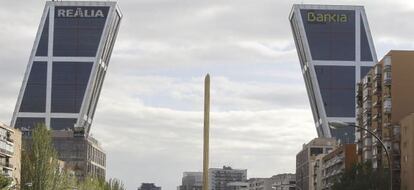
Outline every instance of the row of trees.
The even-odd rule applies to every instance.
[[[102,179],[92,177],[88,177],[82,181],[78,181],[72,172],[59,166],[59,162],[57,153],[53,147],[51,133],[44,125],[39,124],[32,132],[32,138],[31,142],[25,143],[24,149],[22,152],[21,190],[125,190],[123,183],[117,179],[111,179],[107,182]],[[1,178],[0,180],[0,190],[1,188]]]

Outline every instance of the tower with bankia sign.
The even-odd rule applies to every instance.
[[[59,159],[65,162],[65,166],[71,169],[80,180],[88,176],[93,176],[105,179],[106,171],[106,156],[98,141],[89,135],[96,108],[113,49],[122,16],[116,2],[106,1],[95,1],[91,2],[85,1],[50,1],[46,3],[24,77],[11,123],[13,127],[21,129],[24,135],[24,142],[30,142],[31,131],[38,123],[44,123],[52,132],[53,144],[58,154]]]
[[[85,135],[89,133],[107,69],[117,34],[122,15],[116,3],[108,1],[102,2],[95,2],[55,1],[46,3],[24,78],[13,116],[11,126],[18,128],[31,129],[37,123],[45,123],[51,130],[69,130],[78,132]]]
[[[313,5],[301,4],[299,5],[294,5],[289,17],[297,51],[309,99],[317,132],[319,137],[334,137],[340,140],[344,143],[353,143],[355,138],[355,132],[353,127],[342,129],[329,129],[329,122],[338,121],[346,122],[351,124],[355,123],[356,85],[377,61],[374,45],[372,40],[364,7],[360,6],[324,5]]]

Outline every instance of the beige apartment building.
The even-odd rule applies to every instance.
[[[312,140],[307,144],[304,144],[302,149],[296,156],[296,185],[299,189],[306,190],[315,190],[315,182],[314,178],[315,170],[315,163],[319,155],[327,154],[337,147],[337,143],[336,139],[332,138],[323,138],[319,137]]]
[[[11,183],[12,188],[20,188],[21,172],[21,145],[22,133],[17,129],[13,129],[4,124],[0,122],[0,162],[1,174],[12,179],[12,185]]]
[[[414,113],[407,116],[403,119],[402,119],[400,123],[401,129],[401,190],[410,190],[414,189],[414,137]]]
[[[374,132],[383,141],[390,153],[394,180],[393,184],[395,189],[399,189],[400,179],[400,162],[401,158],[400,153],[400,127],[399,122],[406,116],[414,112],[414,76],[411,71],[414,71],[414,51],[398,51],[392,50],[377,64],[371,69],[358,85],[357,98],[357,123],[358,125]],[[374,168],[382,167],[389,168],[386,155],[380,143],[370,135],[363,131],[357,130],[356,135],[358,146],[359,159],[362,161],[371,161]]]

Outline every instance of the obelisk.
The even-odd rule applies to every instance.
[[[205,78],[204,101],[204,132],[203,161],[203,190],[209,190],[209,178],[208,174],[209,164],[209,127],[210,121],[209,123],[210,115],[210,77],[208,73]]]

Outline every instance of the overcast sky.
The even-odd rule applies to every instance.
[[[181,182],[182,171],[202,171],[202,140],[203,78],[206,73],[210,73],[212,78],[211,149],[210,167],[221,167],[226,164],[236,168],[248,169],[248,177],[268,177],[280,173],[295,171],[295,156],[303,144],[315,137],[316,133],[288,20],[288,15],[293,3],[327,3],[328,1],[238,0],[214,0],[206,1],[184,0],[120,0],[119,4],[124,16],[92,128],[92,133],[102,144],[107,153],[107,177],[116,177],[122,179],[129,189],[135,189],[143,182],[154,182],[165,190],[174,190]],[[45,1],[25,1],[1,0],[0,8],[0,121],[9,124],[30,54]],[[404,0],[373,0],[355,1],[346,0],[342,1],[330,1],[329,4],[364,4],[379,59],[390,49],[413,49],[414,5]]]

